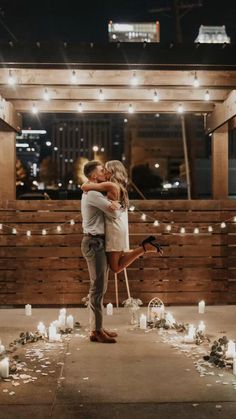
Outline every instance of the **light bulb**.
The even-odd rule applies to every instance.
[[[209,101],[210,99],[210,95],[208,89],[205,93],[204,99],[206,100],[204,101]]]
[[[186,231],[184,227],[181,227],[180,232],[181,234],[185,234],[185,230]]]
[[[0,222],[0,230],[2,230],[3,226]]]
[[[44,95],[43,96],[44,100],[49,101],[50,100],[50,96],[48,91],[46,88],[44,91]]]
[[[166,228],[167,231],[171,231],[171,225],[167,225]]]
[[[212,226],[208,226],[208,232],[212,232],[213,230]]]
[[[159,226],[160,225],[158,220],[155,220],[153,223],[154,226]]]
[[[8,84],[12,86],[16,84],[16,80],[14,76],[13,77],[12,73],[10,69],[8,79]]]
[[[233,219],[234,222],[236,222],[236,216],[234,216]]]
[[[75,221],[73,219],[71,220],[70,221],[70,225],[75,225]]]
[[[181,104],[179,104],[178,109],[178,113],[183,113],[184,109],[183,110],[183,105]]]
[[[33,104],[32,108],[32,112],[33,114],[37,114],[38,112],[38,110],[35,104]]]
[[[78,104],[78,109],[77,109],[79,113],[82,113],[83,111],[83,106],[81,102]]]
[[[129,104],[128,112],[131,113],[135,112],[134,111],[132,104]]]
[[[72,72],[71,78],[71,82],[72,84],[76,84],[77,80],[76,73],[74,69]]]
[[[28,229],[26,233],[27,237],[30,237],[31,235],[31,231],[29,230]]]
[[[144,222],[146,219],[146,214],[143,213],[141,216],[141,218]]]
[[[224,222],[222,222],[220,226],[221,228],[225,228],[226,227],[226,223]]]
[[[17,232],[16,228],[13,228],[12,230],[12,234],[15,234],[13,235],[17,234]]]
[[[158,102],[159,101],[159,97],[156,91],[155,91],[153,96],[153,100],[154,102]]]
[[[195,87],[199,87],[200,83],[199,84],[199,80],[196,73],[195,74],[193,82],[193,86]]]
[[[133,205],[131,205],[129,209],[129,211],[133,212],[135,210],[135,206]]]
[[[194,228],[194,234],[199,234],[199,228]]]
[[[131,81],[131,85],[136,86],[138,84],[138,80],[135,72],[134,71]]]
[[[99,148],[97,145],[94,145],[92,149],[93,149],[94,152],[96,152],[100,149]]]
[[[61,230],[61,226],[57,226],[57,232],[61,232],[62,228]]]
[[[104,99],[104,94],[101,88],[99,91],[99,100],[103,101]]]
[[[42,235],[46,235],[47,233],[46,229],[42,229]]]

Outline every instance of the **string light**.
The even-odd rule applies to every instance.
[[[72,84],[76,84],[77,80],[77,78],[75,70],[73,70],[72,73],[71,78],[71,82]]]
[[[104,99],[104,94],[101,88],[99,91],[99,100],[103,101]]]
[[[209,101],[210,99],[210,95],[208,89],[205,93],[204,99],[206,100],[204,101]]]
[[[71,219],[70,221],[70,225],[73,225],[71,226],[75,225],[75,223],[74,219]]]
[[[14,76],[13,75],[11,70],[9,70],[8,80],[8,84],[12,86],[16,84],[16,80]]]
[[[194,234],[199,234],[199,228],[195,227],[197,228],[194,228]]]
[[[160,101],[159,100],[159,97],[157,91],[154,91],[153,97],[153,101],[156,102]]]
[[[132,104],[129,104],[128,112],[131,113],[135,112],[134,111]]]
[[[147,216],[145,216],[147,215],[143,213],[141,216],[141,219],[144,221],[146,221]]]
[[[184,227],[181,227],[180,229],[180,233],[183,234],[185,234],[185,230],[186,231]]]
[[[43,236],[47,235],[47,233],[46,229],[42,229],[42,234]]]
[[[131,85],[135,86],[138,85],[138,79],[135,72],[134,71],[131,81]]]
[[[236,222],[236,216],[233,217],[233,222]]]
[[[168,231],[171,231],[172,228],[170,224],[169,223],[166,227],[167,232]]]
[[[34,103],[32,107],[32,112],[33,114],[37,114],[38,113],[38,109]]]
[[[198,78],[196,72],[195,73],[193,82],[193,86],[195,87],[199,87],[200,83]]]
[[[17,232],[16,228],[13,228],[12,230],[12,234],[16,235],[17,233]]]
[[[158,220],[155,220],[153,223],[154,226],[159,226],[160,225]]]
[[[184,109],[183,110],[183,106],[184,105],[180,104],[178,106],[177,112],[178,110],[178,113],[183,113]]]
[[[79,113],[82,113],[83,111],[83,106],[81,102],[78,104],[78,105],[77,109]]]
[[[62,230],[61,226],[58,225],[57,228],[56,228],[58,233],[60,233]]]
[[[0,230],[2,230],[3,226],[0,222]]]
[[[220,226],[222,229],[226,227],[226,223],[224,222],[223,221],[220,225]]]
[[[49,101],[50,99],[50,95],[47,89],[44,90],[44,95],[43,96],[44,100]]]
[[[130,212],[133,212],[135,210],[135,206],[133,205],[131,205],[129,209]]]
[[[212,226],[208,226],[208,232],[213,232],[213,230]]]
[[[28,230],[26,232],[27,237],[30,237],[31,236],[31,232],[32,231]]]

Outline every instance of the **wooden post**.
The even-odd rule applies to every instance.
[[[16,199],[16,155],[15,136],[15,132],[5,131],[0,131],[0,199],[8,200],[12,200]]]
[[[213,199],[228,199],[228,122],[214,132],[212,136],[212,195]]]

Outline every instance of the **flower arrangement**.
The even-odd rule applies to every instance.
[[[122,302],[122,305],[124,305],[124,307],[129,308],[129,309],[131,313],[131,324],[133,325],[137,323],[137,319],[136,316],[137,312],[140,308],[140,307],[143,303],[140,299],[136,299],[132,297],[130,297]]]

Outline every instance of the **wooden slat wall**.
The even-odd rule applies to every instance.
[[[232,201],[181,201],[133,201],[134,205],[141,211],[162,223],[160,227],[154,227],[152,219],[142,221],[138,212],[130,213],[130,242],[132,248],[149,234],[156,234],[164,249],[164,256],[160,257],[154,254],[139,258],[128,270],[129,283],[132,297],[141,298],[145,304],[154,296],[158,296],[167,304],[195,304],[203,298],[208,304],[236,303],[236,223],[231,219],[236,213],[236,203]],[[41,305],[80,305],[82,297],[88,295],[89,281],[86,263],[81,254],[80,245],[82,236],[80,206],[80,201],[0,201],[0,223],[9,225],[0,232],[0,305],[21,305],[27,303]],[[190,228],[212,225],[214,229],[214,234],[184,235],[167,233],[164,223],[172,222],[172,226],[181,225]],[[105,301],[115,302],[114,278],[111,274]],[[127,297],[123,273],[118,275],[120,303]],[[75,218],[77,223],[73,226],[66,224],[59,235],[56,231],[56,226]],[[30,238],[24,234],[27,229],[38,230]],[[229,219],[226,229],[221,229],[218,223]],[[41,228],[52,228],[46,236],[41,235]],[[14,236],[11,232],[11,227],[16,227],[21,233]]]

